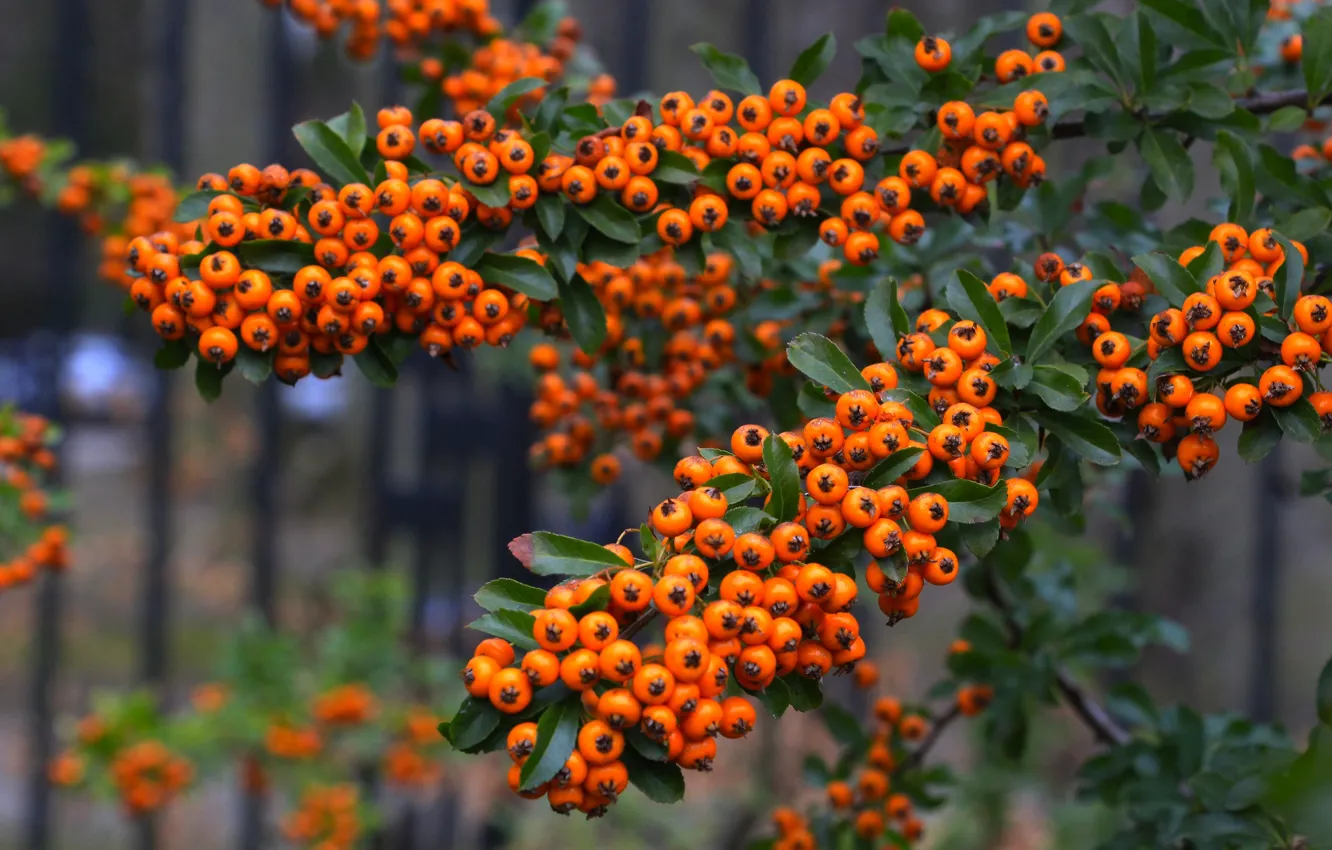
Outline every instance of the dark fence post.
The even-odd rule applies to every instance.
[[[29,850],[46,850],[52,846],[51,794],[47,768],[54,754],[54,687],[59,656],[62,595],[61,575],[44,570],[34,594],[36,613],[30,692],[29,807],[25,833]],[[78,264],[81,236],[74,221],[54,213],[49,215],[49,266],[51,277],[44,288],[46,297],[41,312],[45,330],[30,340],[23,355],[35,374],[31,411],[57,421],[61,418],[61,383],[65,338],[72,326],[68,316],[69,305],[78,303]],[[84,93],[87,67],[85,44],[87,13],[87,0],[59,0],[55,18],[58,32],[53,41],[54,102],[63,106],[55,112],[56,131],[80,145],[85,139]]]
[[[1281,543],[1281,521],[1286,492],[1282,474],[1281,453],[1279,445],[1259,464],[1259,481],[1255,511],[1255,534],[1251,584],[1252,606],[1251,624],[1253,645],[1251,653],[1249,715],[1255,722],[1271,722],[1275,717],[1279,658],[1277,642],[1278,623],[1277,612],[1284,553]]]

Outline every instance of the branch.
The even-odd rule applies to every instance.
[[[1111,745],[1125,745],[1131,738],[1129,731],[1115,721],[1103,707],[1079,685],[1065,669],[1056,666],[1055,671],[1057,689],[1074,712],[1091,731],[1098,742]],[[1023,632],[1010,604],[1003,597],[992,573],[986,570],[986,596],[998,611],[1009,633],[1011,647],[1015,648],[1021,644]]]
[[[1304,90],[1290,90],[1286,91],[1263,93],[1235,99],[1235,106],[1257,115],[1268,114],[1289,106],[1309,107],[1309,93]],[[1085,118],[1065,120],[1058,122],[1051,127],[1052,138],[1073,138],[1086,136]],[[1165,117],[1164,115],[1146,115],[1148,120]],[[1321,100],[1319,105],[1332,101],[1332,95]]]
[[[947,712],[942,715],[933,723],[931,728],[918,747],[913,751],[892,771],[893,775],[918,767],[923,761],[929,752],[942,736],[943,732],[962,715],[960,709],[955,703]]]

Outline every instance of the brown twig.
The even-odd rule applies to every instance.
[[[1073,711],[1092,732],[1097,741],[1104,744],[1121,745],[1128,743],[1131,738],[1131,733],[1112,718],[1106,709],[1083,689],[1065,669],[1057,667],[1055,671],[1057,689]],[[992,573],[986,571],[986,596],[999,613],[1009,634],[1010,647],[1015,648],[1022,643],[1023,629],[1012,609],[1001,593]]]
[[[947,727],[962,716],[959,706],[955,704],[936,720],[927,734],[921,741],[920,745],[914,750],[892,771],[893,775],[918,767],[941,737]]]

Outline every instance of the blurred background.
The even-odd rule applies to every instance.
[[[154,338],[142,316],[124,316],[121,292],[95,279],[96,246],[67,221],[22,201],[0,210],[5,285],[0,292],[0,396],[66,424],[63,464],[75,542],[73,569],[28,591],[0,596],[0,848],[138,848],[151,839],[132,831],[114,807],[48,792],[43,781],[53,733],[85,711],[94,689],[149,683],[172,706],[213,673],[221,644],[247,609],[258,609],[284,628],[298,629],[329,572],[338,568],[400,570],[412,587],[410,620],[420,645],[440,654],[467,652],[476,638],[460,628],[478,613],[468,593],[488,578],[520,571],[504,544],[522,532],[540,527],[600,540],[612,540],[670,488],[665,477],[635,465],[576,522],[566,498],[528,471],[527,376],[523,350],[464,357],[458,371],[415,356],[396,391],[376,390],[353,372],[342,379],[256,388],[234,379],[212,406],[198,399],[187,373],[153,371]],[[0,100],[13,131],[69,136],[84,156],[165,163],[185,182],[241,162],[306,165],[289,132],[293,122],[342,113],[353,98],[370,110],[407,98],[387,56],[363,65],[256,0],[0,0]],[[1332,645],[1332,623],[1323,610],[1332,588],[1332,530],[1327,503],[1295,497],[1305,447],[1284,445],[1258,468],[1227,461],[1201,483],[1119,476],[1091,493],[1094,529],[1082,543],[1059,541],[1087,577],[1125,602],[1179,619],[1194,635],[1191,656],[1151,655],[1139,670],[1155,696],[1284,723],[1298,739],[1313,721],[1313,682]],[[412,826],[387,829],[374,846],[399,848],[738,847],[763,832],[770,805],[801,793],[799,757],[832,746],[817,719],[790,716],[727,748],[715,774],[690,777],[685,805],[671,809],[631,795],[603,822],[562,819],[513,798],[503,786],[504,756],[447,761],[441,791],[400,803]],[[888,4],[869,0],[569,0],[589,46],[619,82],[618,94],[712,87],[687,46],[703,40],[746,56],[762,80],[773,80],[816,35],[831,29],[843,50],[814,90],[821,97],[853,86],[860,67],[851,46],[863,33],[880,30]],[[1087,847],[1102,815],[1070,802],[1070,776],[1090,745],[1084,729],[1059,722],[1042,725],[1028,761],[971,772],[947,820],[930,823],[933,847]],[[934,679],[967,600],[959,588],[897,628],[866,630],[887,692],[920,696]],[[239,807],[233,781],[200,788],[168,810],[155,846],[199,850],[237,846]],[[1028,6],[1016,0],[902,2],[932,31],[963,28],[974,15]],[[973,748],[967,729],[954,727],[937,752],[964,767]],[[508,24],[522,17],[530,2],[493,0],[494,13]],[[1128,170],[1102,189],[1135,198],[1141,179]],[[1199,199],[1216,187],[1209,159],[1200,154]],[[868,701],[839,682],[829,686],[861,712]]]

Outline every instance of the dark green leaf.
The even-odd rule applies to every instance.
[[[998,519],[994,519],[983,523],[965,524],[960,529],[961,536],[968,550],[978,558],[984,558],[991,552],[999,537],[1000,527]]]
[[[966,269],[958,269],[949,283],[946,292],[948,303],[961,318],[977,322],[986,331],[989,347],[1002,357],[1011,355],[1012,347],[1007,325],[994,298],[989,292],[983,281]]]
[[[498,283],[511,288],[536,300],[547,301],[554,299],[559,293],[559,289],[553,277],[545,267],[531,259],[511,254],[487,252],[474,267],[486,283]]]
[[[1007,501],[1007,490],[1005,486],[988,487],[977,482],[964,479],[951,479],[908,490],[913,498],[923,493],[936,493],[944,497],[949,503],[949,522],[965,524],[986,522],[997,517]]]
[[[551,780],[562,768],[574,750],[581,725],[581,701],[575,694],[546,708],[537,723],[537,739],[532,752],[522,766],[520,777],[520,790],[531,790]]]
[[[538,77],[522,77],[508,84],[493,96],[486,106],[486,111],[492,114],[500,126],[504,125],[509,108],[524,95],[546,86],[547,82],[543,79]]]
[[[272,275],[294,274],[306,266],[315,264],[314,247],[310,244],[286,240],[255,240],[241,243],[236,249],[236,256],[246,267],[257,267]]]
[[[884,391],[880,394],[882,401],[895,401],[903,404],[912,412],[915,427],[928,430],[940,424],[940,420],[938,416],[923,397],[908,390],[898,388]]]
[[[1202,254],[1195,258],[1188,264],[1187,269],[1198,283],[1200,292],[1205,288],[1205,282],[1223,270],[1226,262],[1219,243],[1209,240],[1206,245]]]
[[[459,180],[459,186],[472,194],[480,203],[493,208],[498,208],[506,206],[511,198],[508,181],[499,179],[487,184],[476,183],[468,179]]]
[[[351,109],[329,121],[328,126],[343,139],[351,153],[359,159],[362,154],[367,138],[367,126],[363,111],[358,102],[353,102]]]
[[[626,747],[620,758],[628,770],[631,784],[652,801],[665,804],[677,803],[684,798],[685,780],[680,766],[674,763],[649,759],[632,747]]]
[[[831,703],[824,706],[820,712],[825,725],[832,736],[841,746],[859,750],[865,749],[868,745],[867,737],[858,719],[843,707]]]
[[[530,534],[532,547],[530,569],[535,575],[555,575],[585,577],[604,571],[609,567],[624,567],[624,561],[617,555],[597,544],[545,531],[538,531]]]
[[[791,705],[791,694],[784,678],[776,678],[764,689],[760,692],[751,692],[760,701],[773,717],[780,718]]]
[[[544,607],[546,592],[539,589],[508,578],[499,578],[491,581],[480,587],[474,597],[478,605],[485,610],[492,611],[503,608],[527,612]]]
[[[709,43],[700,43],[692,46],[691,50],[700,58],[719,88],[739,92],[745,95],[762,93],[761,82],[741,56],[724,53]]]
[[[721,490],[730,504],[740,504],[755,494],[758,490],[758,483],[753,476],[743,473],[728,473],[711,478],[704,486]]]
[[[223,379],[232,366],[229,362],[223,368],[200,357],[196,362],[195,381],[197,391],[204,400],[211,403],[220,397]]]
[[[1039,364],[1033,368],[1032,378],[1025,388],[1035,394],[1047,405],[1054,410],[1067,412],[1075,410],[1082,406],[1089,397],[1084,384],[1059,365]]]
[[[501,608],[490,612],[468,624],[468,628],[507,640],[517,648],[526,650],[538,647],[532,633],[535,621],[533,615],[525,611]]]
[[[1079,282],[1063,287],[1056,293],[1040,318],[1033,327],[1027,348],[1027,360],[1034,365],[1037,360],[1054,346],[1060,339],[1074,330],[1085,320],[1090,311],[1091,298],[1099,283],[1090,280]]]
[[[535,212],[537,220],[546,237],[552,240],[558,239],[563,230],[565,218],[566,203],[562,195],[551,194],[541,194],[535,205]]]
[[[790,707],[802,713],[814,710],[820,707],[823,701],[823,692],[821,682],[796,674],[790,674],[784,678],[790,697]]]
[[[1308,112],[1303,107],[1295,106],[1287,106],[1277,110],[1268,117],[1267,128],[1271,133],[1287,133],[1294,132],[1302,128],[1308,117]]]
[[[911,332],[909,321],[904,309],[898,299],[896,278],[888,277],[878,282],[867,297],[865,307],[865,321],[872,339],[882,358],[891,358],[895,352],[897,341],[900,337]]]
[[[1196,279],[1175,258],[1163,253],[1148,253],[1138,255],[1132,258],[1133,263],[1144,272],[1162,296],[1174,307],[1180,307],[1188,295],[1203,290]]]
[[[1183,201],[1191,196],[1194,183],[1194,172],[1192,160],[1177,136],[1171,131],[1145,128],[1139,140],[1139,149],[1150,170],[1154,180],[1168,197]]]
[[[842,393],[860,389],[867,390],[871,387],[847,356],[833,343],[824,336],[814,333],[802,333],[789,343],[787,349],[787,358],[794,367],[812,380],[827,387],[835,392]]]
[[[559,283],[560,304],[570,333],[583,351],[595,355],[605,339],[607,330],[607,319],[602,305],[591,288],[581,275],[575,274],[567,283]]]
[[[775,523],[774,517],[765,510],[741,505],[730,507],[724,517],[725,521],[732,526],[737,535],[764,529]]]
[[[606,610],[610,601],[610,584],[602,584],[593,591],[585,601],[572,606],[568,609],[573,616],[580,620],[589,613]]]
[[[1332,9],[1320,8],[1304,21],[1302,28],[1303,46],[1300,61],[1311,106],[1321,103],[1324,97],[1332,92]]]
[[[266,352],[259,352],[243,344],[238,349],[235,361],[237,369],[243,378],[249,382],[258,385],[269,379],[272,375],[273,365],[277,350],[273,348]]]
[[[544,132],[554,135],[556,131],[556,126],[568,101],[570,92],[566,85],[549,92],[542,100],[532,120],[533,128],[539,132]]]
[[[836,36],[830,32],[823,35],[799,54],[788,75],[789,78],[807,87],[811,84],[825,71],[836,52]]]
[[[1280,317],[1289,321],[1292,317],[1295,304],[1301,293],[1305,269],[1304,258],[1285,235],[1276,232],[1275,237],[1285,253],[1280,267],[1273,276],[1276,292],[1276,302]]]
[[[349,183],[369,183],[369,176],[357,157],[340,136],[321,121],[308,121],[294,126],[293,132],[299,143],[314,162],[324,177],[337,188]]]
[[[1105,23],[1107,16],[1088,13],[1067,18],[1064,22],[1065,33],[1083,49],[1085,57],[1091,64],[1111,78],[1121,90],[1125,88],[1127,81],[1118,50]]]
[[[689,185],[700,180],[701,174],[691,159],[680,153],[668,150],[661,150],[658,155],[658,162],[651,174],[652,179],[658,183]]]
[[[188,363],[191,353],[191,347],[183,340],[177,340],[163,341],[154,358],[154,367],[160,370],[172,370],[181,368]]]
[[[1312,239],[1327,231],[1329,222],[1332,222],[1332,211],[1324,207],[1312,207],[1299,210],[1278,223],[1276,228],[1282,235],[1291,240],[1304,241]]]
[[[486,740],[499,725],[503,715],[486,699],[468,697],[463,700],[458,711],[449,723],[446,737],[455,749],[462,751],[472,750]]]
[[[1066,447],[1095,464],[1106,466],[1117,464],[1121,455],[1119,443],[1114,433],[1105,425],[1087,416],[1053,410],[1035,413],[1036,418],[1050,433],[1059,438]]]
[[[766,511],[780,522],[793,520],[799,510],[799,500],[803,498],[800,492],[800,480],[790,447],[778,435],[770,434],[765,440],[763,446],[764,463],[768,471],[771,491]]]
[[[1201,36],[1219,45],[1227,46],[1216,32],[1207,22],[1195,3],[1188,0],[1141,0],[1141,4],[1179,25],[1183,29]]]
[[[396,384],[398,377],[397,367],[380,346],[377,339],[372,338],[366,348],[353,358],[360,372],[374,385],[380,387],[391,387]]]
[[[572,205],[573,209],[596,231],[617,242],[636,245],[643,237],[638,221],[630,211],[618,203],[612,194],[600,194],[592,203]]]
[[[1252,160],[1252,152],[1241,138],[1227,130],[1220,130],[1217,135],[1217,141],[1213,151],[1213,163],[1220,176],[1223,187],[1232,200],[1228,220],[1239,223],[1248,223],[1253,208],[1255,189]]]
[[[1321,436],[1321,423],[1317,413],[1307,398],[1301,398],[1293,404],[1285,407],[1271,407],[1273,413],[1283,433],[1292,440],[1304,443],[1312,443]]]
[[[881,461],[868,471],[862,481],[862,485],[874,489],[879,489],[893,484],[904,474],[914,466],[925,449],[920,446],[910,446],[900,449]]]
[[[1250,463],[1256,462],[1266,456],[1280,442],[1282,433],[1270,406],[1266,406],[1257,418],[1244,424],[1238,443],[1238,452],[1241,458]]]
[[[208,214],[208,208],[213,198],[223,194],[230,194],[229,192],[213,190],[201,190],[189,194],[180,199],[176,207],[172,220],[178,223],[187,223],[206,218]]]

